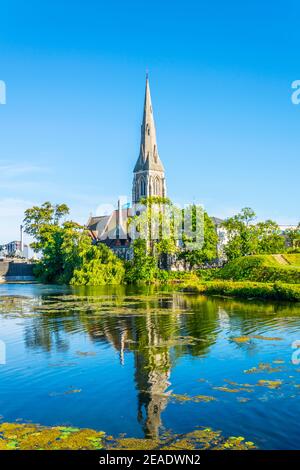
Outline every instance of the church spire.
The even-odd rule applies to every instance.
[[[143,119],[141,129],[141,136],[139,157],[136,163],[134,170],[133,198],[133,202],[137,202],[141,197],[155,195],[165,197],[166,193],[164,174],[164,168],[159,157],[157,145],[156,132],[152,104],[148,74],[147,72],[143,115]]]

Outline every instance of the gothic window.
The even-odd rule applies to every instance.
[[[152,196],[153,194],[153,181],[152,177],[150,177],[149,182],[149,196]]]
[[[145,181],[143,177],[141,177],[140,182],[140,196],[145,196],[146,194],[146,186]]]
[[[157,176],[157,178],[155,178],[154,183],[154,194],[158,196],[160,195],[160,180]]]

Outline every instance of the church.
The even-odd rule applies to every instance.
[[[147,75],[146,80],[146,85],[144,105],[143,116],[143,120],[141,128],[141,138],[139,156],[135,165],[133,175],[132,202],[134,204],[138,203],[141,197],[146,197],[155,196],[166,197],[166,184],[164,168],[159,156],[157,144],[156,133],[150,89],[149,80]]]
[[[109,215],[90,217],[87,223],[87,227],[95,243],[102,242],[108,245],[120,258],[127,259],[131,259],[132,255],[131,241],[127,233],[127,219],[133,215],[133,208],[143,198],[152,196],[167,197],[167,192],[165,170],[159,155],[156,136],[156,131],[150,90],[149,79],[147,74],[146,82],[140,143],[139,155],[133,171],[132,200],[132,207],[121,207],[119,201],[118,208]]]
[[[129,260],[133,258],[132,241],[128,233],[128,219],[135,214],[135,209],[141,199],[153,196],[163,197],[167,197],[167,187],[164,167],[159,155],[157,143],[155,123],[148,74],[146,80],[145,93],[141,131],[139,155],[133,170],[132,199],[132,204],[122,206],[118,200],[118,208],[112,211],[111,215],[91,216],[86,225],[92,238],[95,243],[104,243],[116,253],[122,259]],[[219,257],[222,252],[222,247],[226,241],[226,234],[221,227],[222,220],[214,217],[212,217],[219,239],[218,249]]]

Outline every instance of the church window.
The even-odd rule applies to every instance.
[[[145,196],[146,194],[146,186],[144,178],[142,177],[140,181],[140,194],[141,196]]]
[[[158,196],[159,194],[160,196],[160,182],[159,178],[155,178],[154,183],[154,194]]]

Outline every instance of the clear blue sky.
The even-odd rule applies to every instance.
[[[300,7],[297,1],[251,1],[151,0],[104,1],[13,0],[0,3],[0,79],[7,83],[7,105],[0,105],[0,243],[18,237],[18,228],[24,207],[47,200],[68,203],[72,209],[72,217],[82,222],[103,203],[113,203],[119,195],[131,195],[132,171],[139,152],[139,137],[144,91],[145,69],[149,69],[160,156],[165,166],[169,196],[177,203],[202,202],[211,215],[225,217],[245,206],[253,207],[260,218],[272,218],[281,223],[295,223],[299,221],[300,169],[299,156],[300,106],[291,104],[291,82],[300,78]]]

